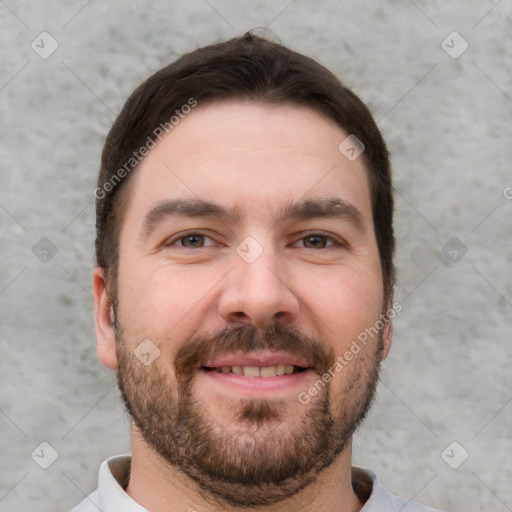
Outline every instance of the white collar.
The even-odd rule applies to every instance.
[[[110,458],[103,462],[100,468],[99,474],[98,489],[71,512],[81,512],[96,511],[98,507],[102,512],[149,512],[127,494],[125,490],[131,458],[130,454]],[[407,512],[440,512],[424,506],[412,501],[397,497],[388,491],[382,484],[374,473],[365,469],[353,467],[352,472],[353,484],[358,493],[368,499],[360,512],[397,512],[407,506]]]

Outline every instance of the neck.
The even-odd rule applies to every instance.
[[[161,460],[140,436],[136,430],[132,428],[131,438],[132,446],[132,457],[130,479],[126,492],[138,503],[151,512],[167,512],[171,503],[176,510],[190,511],[215,512],[221,511],[232,512],[243,510],[237,507],[220,506],[199,490],[196,484],[180,471]],[[311,512],[321,510],[335,510],[341,512],[357,512],[363,507],[352,487],[351,480],[351,442],[346,447],[331,466],[322,472],[315,481],[290,498],[273,505],[252,509],[256,512],[295,512],[299,502],[301,512]]]

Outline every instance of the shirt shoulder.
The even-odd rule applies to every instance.
[[[147,510],[132,499],[125,491],[128,480],[128,475],[130,470],[131,460],[130,455],[121,455],[107,459],[102,463],[99,471],[98,482],[98,488],[74,508],[70,512],[148,512]]]
[[[96,490],[88,496],[81,502],[73,508],[70,512],[98,512],[98,491]]]
[[[414,501],[405,499],[394,495],[392,495],[395,501],[394,504],[395,508],[392,510],[407,512],[442,512],[442,511],[430,507]]]
[[[360,512],[442,512],[438,510],[421,504],[417,502],[400,497],[393,494],[385,488],[375,474],[368,470],[360,468],[352,468],[352,476],[353,486],[357,494],[361,497],[365,504]]]

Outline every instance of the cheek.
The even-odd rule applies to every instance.
[[[307,309],[314,313],[311,317],[326,340],[330,340],[330,344],[337,354],[343,353],[353,340],[367,328],[373,325],[379,317],[383,306],[383,292],[381,278],[373,272],[369,272],[366,267],[344,267],[336,270],[323,269],[327,272],[323,279],[318,276],[314,279],[307,280],[302,287],[301,298]]]
[[[190,269],[182,269],[165,261],[151,265],[146,262],[127,259],[119,267],[119,301],[120,315],[128,332],[133,335],[154,340],[163,351],[175,352],[179,347],[180,341],[196,333],[199,323],[199,318],[204,312],[204,308],[208,301],[208,293],[215,285],[219,278],[217,273],[207,272],[190,272]],[[177,343],[167,344],[168,339],[175,339]]]

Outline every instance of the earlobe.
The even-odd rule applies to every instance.
[[[96,348],[98,357],[102,364],[110,369],[117,369],[117,358],[115,340],[113,308],[107,293],[105,277],[103,269],[96,267],[93,273],[93,287],[95,318],[95,328],[97,343]]]

